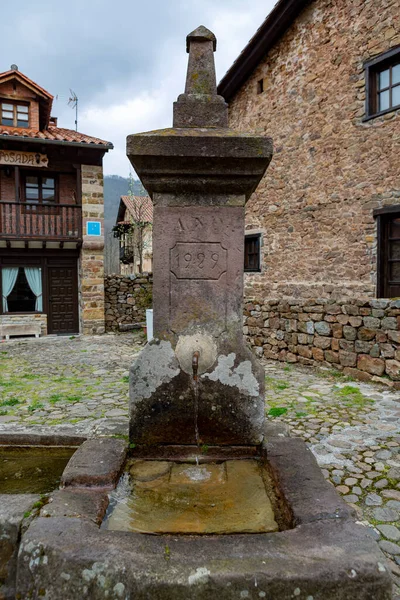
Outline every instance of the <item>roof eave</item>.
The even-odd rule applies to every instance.
[[[224,76],[221,80],[218,86],[218,93],[228,102],[232,99],[240,87],[248,78],[254,70],[260,61],[280,38],[300,12],[311,0],[279,0],[271,12]]]
[[[117,216],[117,220],[116,224],[118,224],[118,222],[123,220],[124,215],[125,211],[127,208],[121,196]]]
[[[112,143],[102,144],[89,143],[81,142],[73,142],[61,140],[53,140],[38,138],[34,138],[26,136],[20,136],[4,134],[0,134],[0,140],[15,141],[40,144],[51,145],[74,146],[72,147],[89,148],[96,149],[106,151],[113,149],[114,147]]]

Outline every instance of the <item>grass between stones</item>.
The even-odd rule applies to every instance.
[[[22,360],[15,356],[11,356],[3,350],[0,354],[0,416],[14,417],[31,424],[46,424],[53,425],[67,422],[71,423],[78,422],[84,419],[85,415],[75,415],[67,408],[75,405],[86,406],[87,401],[98,406],[90,410],[94,412],[94,418],[102,418],[107,411],[117,406],[121,408],[121,403],[127,399],[129,376],[116,376],[114,381],[111,374],[105,378],[101,375],[95,375],[96,368],[86,364],[72,369],[80,372],[76,374],[63,374],[64,370],[72,371],[71,367],[65,368],[62,364],[51,367],[52,373],[40,372],[34,373],[31,365],[28,360]],[[106,405],[101,404],[102,399],[111,398],[116,400]],[[52,420],[52,413],[55,409],[64,413],[62,417],[57,413]],[[43,370],[47,370],[46,365]]]

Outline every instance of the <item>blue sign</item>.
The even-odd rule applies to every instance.
[[[92,236],[101,236],[101,223],[97,221],[88,221],[87,224],[86,231],[87,235]]]

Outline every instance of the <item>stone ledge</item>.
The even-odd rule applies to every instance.
[[[25,494],[13,495],[8,494],[6,495],[0,495],[0,598],[6,600],[13,600],[15,597],[15,584],[17,557],[22,526],[26,513],[30,511],[35,503],[40,500],[40,496],[35,494]]]
[[[293,527],[321,520],[351,519],[355,513],[338,494],[333,486],[325,480],[315,458],[311,452],[300,438],[275,438],[264,445],[271,474],[287,507],[287,512],[291,514]],[[307,485],[303,485],[306,478]]]
[[[127,443],[123,440],[111,438],[105,438],[103,439],[94,439],[85,441],[78,449],[72,457],[64,471],[61,481],[61,487],[113,487],[117,481],[122,469],[127,453]]]
[[[22,540],[18,563],[17,593],[23,598],[38,597],[39,590],[44,590],[48,600],[74,600],[87,594],[89,584],[91,600],[104,600],[106,590],[111,597],[156,598],[160,600],[214,600],[219,597],[228,600],[240,598],[259,600],[261,591],[277,600],[312,597],[316,600],[391,600],[391,579],[381,551],[362,526],[347,520],[335,522],[331,520],[306,524],[293,530],[280,533],[226,536],[157,536],[101,531],[93,524],[78,518],[40,518],[31,525]]]
[[[69,489],[57,490],[49,496],[49,501],[41,510],[40,515],[43,517],[57,517],[80,518],[87,519],[99,525],[101,524],[108,506],[109,500],[107,493],[103,491],[79,489]]]

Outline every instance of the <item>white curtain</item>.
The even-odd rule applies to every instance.
[[[43,309],[42,292],[42,284],[41,269],[32,267],[25,267],[25,274],[29,285],[32,291],[36,296],[35,310],[41,313]]]
[[[8,306],[7,297],[12,291],[15,285],[18,276],[19,268],[15,267],[5,268],[3,266],[2,270],[2,293],[3,299],[2,303],[3,309],[3,313],[8,312]]]

